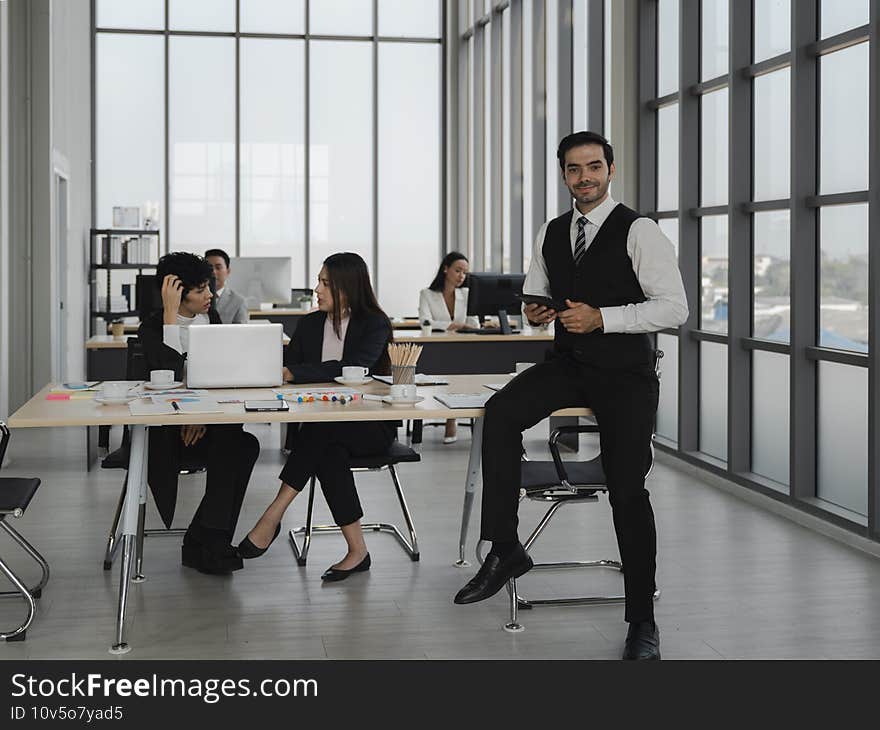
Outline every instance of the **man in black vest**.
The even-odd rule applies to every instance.
[[[526,305],[523,312],[532,325],[545,325],[556,319],[553,358],[518,375],[487,403],[483,439],[483,485],[481,539],[492,541],[492,548],[477,575],[456,594],[455,604],[473,603],[495,595],[511,577],[518,577],[532,568],[532,561],[517,538],[517,519],[522,433],[560,407],[591,406],[599,424],[602,458],[625,579],[627,635],[623,659],[659,659],[659,632],[654,621],[656,535],[654,517],[643,479],[650,465],[650,447],[660,388],[653,366],[653,348],[648,333],[682,324],[689,313],[674,249],[655,222],[614,201],[607,192],[615,170],[611,145],[598,133],[578,132],[564,138],[557,149],[563,180],[574,198],[574,209],[544,224],[538,234],[523,292],[565,301],[567,308],[558,312],[539,305]]]

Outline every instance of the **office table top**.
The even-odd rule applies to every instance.
[[[245,412],[243,403],[220,403],[223,413],[203,414],[176,413],[171,415],[132,416],[127,405],[101,405],[88,398],[76,398],[68,400],[46,400],[46,395],[53,386],[48,384],[9,417],[7,424],[12,428],[91,426],[137,424],[150,426],[196,424],[355,421],[473,418],[483,416],[484,408],[449,408],[436,400],[432,395],[445,392],[458,393],[486,393],[485,384],[508,382],[510,375],[479,375],[448,376],[449,386],[420,386],[417,393],[425,399],[414,405],[392,405],[379,401],[360,399],[345,405],[332,402],[290,403],[290,410],[285,412]],[[216,389],[209,391],[209,397],[219,400],[270,400],[276,397],[270,388]],[[387,396],[390,387],[377,380],[356,388],[359,392]],[[554,416],[578,416],[591,414],[587,408],[569,408],[554,412]],[[289,385],[285,389],[307,390],[340,386],[334,383],[316,384]]]
[[[519,333],[506,335],[502,334],[485,335],[470,333],[451,332],[447,331],[424,334],[420,331],[394,331],[394,338],[395,342],[414,342],[425,345],[448,343],[501,342],[521,342],[526,341],[545,342],[552,342],[554,338],[553,334],[543,329],[526,327]]]
[[[86,350],[103,349],[126,349],[128,339],[137,335],[124,335],[120,336],[104,335],[96,335],[86,339],[85,346]],[[283,336],[283,345],[288,345],[290,341],[290,337],[285,334]]]

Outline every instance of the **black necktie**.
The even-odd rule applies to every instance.
[[[574,260],[575,266],[579,265],[580,261],[585,253],[586,249],[585,227],[589,219],[582,215],[577,221],[578,229],[573,256]]]

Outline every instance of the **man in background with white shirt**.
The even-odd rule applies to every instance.
[[[614,201],[607,192],[614,174],[613,149],[601,135],[581,131],[562,139],[557,153],[564,183],[574,197],[574,208],[540,227],[523,293],[550,297],[568,307],[558,312],[540,305],[526,305],[524,314],[532,325],[546,325],[556,319],[553,358],[518,375],[487,403],[483,439],[483,486],[481,538],[494,544],[478,574],[454,597],[457,604],[471,603],[493,596],[511,578],[525,574],[533,564],[517,537],[522,432],[563,407],[586,406],[593,408],[599,427],[603,463],[624,572],[628,629],[623,659],[659,659],[659,632],[653,618],[653,594],[655,590],[656,534],[653,513],[643,480],[651,462],[650,448],[660,389],[653,365],[653,346],[648,333],[683,324],[689,312],[673,246],[655,222]]]
[[[245,324],[249,322],[249,314],[244,297],[231,289],[228,285],[228,278],[231,272],[230,267],[230,258],[226,252],[220,249],[209,249],[205,254],[204,258],[211,266],[213,270],[216,286],[214,305],[223,324]]]

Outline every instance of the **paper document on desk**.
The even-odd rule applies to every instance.
[[[483,408],[488,400],[493,395],[490,393],[443,393],[434,395],[435,400],[450,408]]]
[[[152,403],[165,409],[160,412],[163,414],[177,412],[187,414],[198,414],[221,413],[224,411],[215,399],[189,396],[151,396]]]
[[[140,416],[171,415],[176,412],[170,403],[156,403],[149,399],[138,399],[129,403],[129,409],[132,416]]]
[[[494,391],[499,391],[503,389],[509,383],[491,383],[489,384],[484,384],[484,387]]]

